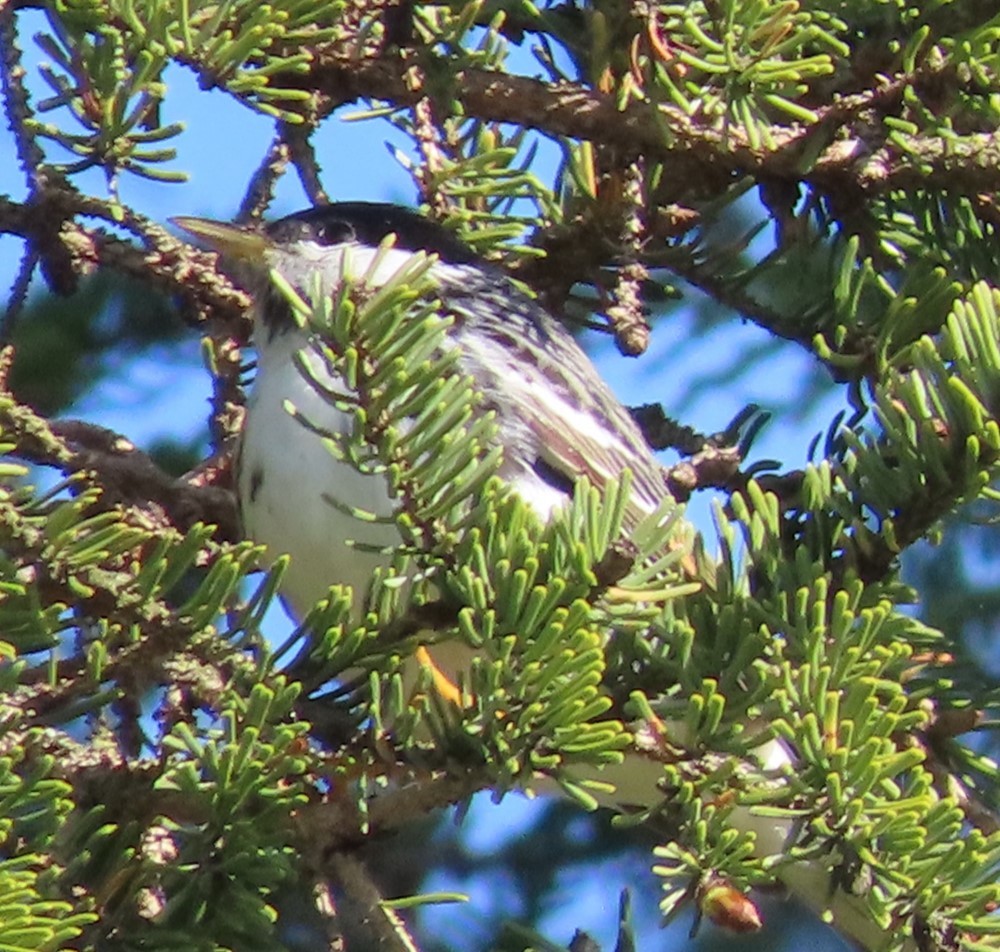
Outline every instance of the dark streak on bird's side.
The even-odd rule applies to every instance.
[[[532,465],[534,472],[545,482],[559,491],[570,497],[573,495],[575,482],[572,476],[564,470],[558,468],[542,458],[538,456]]]
[[[256,502],[260,490],[263,483],[264,475],[260,465],[253,467],[250,478],[249,499],[251,503]]]

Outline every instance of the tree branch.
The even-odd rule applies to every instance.
[[[874,195],[904,189],[957,189],[969,195],[1000,189],[1000,133],[975,133],[963,136],[894,135],[877,120],[879,114],[894,111],[906,89],[934,79],[954,80],[954,68],[946,66],[901,75],[873,91],[839,98],[810,125],[774,126],[771,146],[755,146],[740,129],[706,121],[670,103],[633,102],[620,110],[614,97],[580,84],[548,83],[528,77],[467,68],[454,75],[451,91],[466,114],[486,121],[506,122],[538,130],[553,137],[569,137],[617,147],[626,154],[644,153],[648,160],[670,161],[673,181],[711,187],[711,180],[728,181],[734,173],[807,182],[823,190]],[[445,75],[452,67],[443,59],[425,52],[391,51],[360,60],[333,46],[318,50],[311,71],[297,76],[282,76],[282,83],[321,93],[320,114],[359,99],[381,99],[400,106],[414,106],[427,92],[410,80],[417,65],[430,77]]]
[[[245,340],[249,333],[249,323],[246,317],[250,304],[249,295],[235,287],[217,271],[217,254],[200,251],[172,236],[161,226],[141,215],[94,197],[82,195],[64,184],[49,187],[27,203],[18,203],[0,196],[0,232],[18,235],[31,242],[40,242],[55,232],[58,238],[58,250],[46,245],[39,249],[47,277],[58,293],[70,293],[79,279],[103,267],[109,267],[172,294],[182,295],[196,320],[205,320],[210,316],[232,328],[233,334]],[[145,247],[139,247],[99,229],[86,228],[72,220],[79,215],[96,217],[137,236]],[[57,270],[60,280],[53,282],[52,272]]]

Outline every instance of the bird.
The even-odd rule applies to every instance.
[[[196,217],[175,217],[173,223],[219,253],[252,297],[257,367],[237,456],[236,485],[243,532],[274,555],[288,553],[290,562],[282,583],[282,597],[299,620],[334,584],[351,585],[359,607],[377,568],[385,565],[402,540],[392,518],[399,505],[382,474],[361,471],[349,461],[335,459],[309,421],[339,435],[352,427],[351,415],[320,394],[316,381],[331,389],[343,389],[344,381],[311,347],[310,336],[272,285],[272,271],[305,299],[312,293],[317,277],[325,293],[334,293],[348,269],[355,280],[363,276],[371,287],[380,284],[419,251],[434,256],[429,271],[442,316],[451,319],[442,347],[454,350],[458,371],[469,376],[482,399],[482,409],[494,412],[501,459],[497,475],[545,522],[568,503],[582,477],[601,490],[630,472],[631,486],[624,523],[631,527],[661,510],[669,495],[664,471],[629,411],[619,401],[568,329],[496,265],[483,259],[451,231],[411,209],[391,204],[354,201],[313,206],[256,228]],[[376,518],[353,518],[351,512],[365,512]],[[382,246],[393,235],[392,248]]]
[[[306,301],[318,291],[333,296],[345,280],[363,280],[373,292],[420,254],[431,255],[428,272],[440,316],[449,320],[442,344],[478,391],[483,412],[492,411],[501,456],[497,474],[544,523],[569,504],[581,479],[602,491],[630,475],[623,527],[627,532],[650,520],[655,527],[668,527],[675,510],[664,470],[628,409],[622,405],[568,329],[535,298],[520,288],[499,266],[482,258],[448,229],[409,208],[385,203],[341,202],[312,207],[257,227],[188,216],[173,218],[173,223],[217,252],[253,300],[253,343],[257,353],[256,372],[236,456],[236,490],[244,534],[276,556],[285,552],[291,558],[282,582],[282,597],[292,616],[301,621],[334,584],[352,587],[354,611],[364,611],[370,582],[404,540],[393,518],[400,506],[384,476],[330,453],[322,433],[349,434],[353,425],[351,413],[323,394],[348,389],[348,380],[316,347],[315,334],[293,315],[286,293],[275,290],[276,277]],[[630,725],[636,742],[619,764],[570,766],[562,775],[580,780],[598,779],[610,793],[597,793],[597,803],[618,810],[648,809],[661,802],[664,755],[670,744],[685,744],[687,726],[653,716]],[[465,697],[455,672],[468,671],[470,651],[435,643],[433,657],[422,645],[413,655],[443,699],[461,706]],[[787,822],[749,820],[740,810],[740,820],[774,851],[788,834]],[[793,763],[784,741],[768,740],[753,751],[761,764],[776,769]],[[558,793],[558,783],[544,773],[531,779],[533,791]],[[671,536],[662,540],[663,549],[683,554],[688,544]],[[409,686],[426,683],[410,667]],[[695,576],[685,559],[680,562],[690,581]]]

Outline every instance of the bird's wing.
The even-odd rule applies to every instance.
[[[463,370],[473,376],[489,404],[495,408],[506,453],[522,456],[540,477],[567,494],[582,475],[600,489],[628,469],[632,472],[632,488],[627,521],[632,525],[659,508],[668,492],[663,471],[630,413],[621,405],[573,337],[535,302],[509,285],[488,299],[481,286],[468,295],[448,302],[456,317],[456,341]]]

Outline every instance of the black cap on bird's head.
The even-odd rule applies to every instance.
[[[446,263],[461,264],[472,263],[478,260],[472,249],[444,227],[411,209],[393,204],[361,202],[342,202],[303,210],[268,224],[264,233],[278,245],[308,240],[323,245],[333,245],[352,241],[375,248],[390,234],[396,234],[395,247],[405,251],[433,253]]]
[[[256,228],[208,219],[183,216],[172,218],[173,223],[228,258],[265,267],[268,251],[280,249],[285,250],[297,244],[332,247],[337,245],[354,243],[375,248],[390,234],[396,235],[395,247],[403,251],[432,253],[445,263],[470,264],[480,260],[475,252],[451,232],[413,210],[393,204],[362,202],[343,202],[309,208]]]

